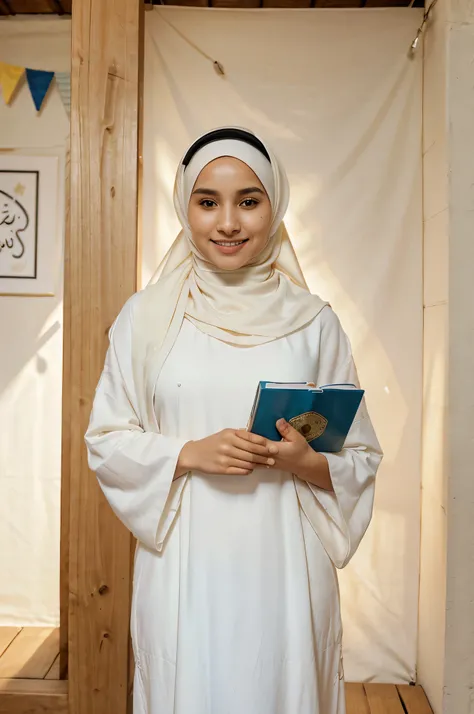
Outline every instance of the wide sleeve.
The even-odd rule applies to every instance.
[[[341,452],[324,454],[328,461],[334,492],[325,491],[295,477],[295,485],[301,507],[336,567],[343,568],[355,553],[370,523],[373,507],[376,473],[383,455],[367,411],[364,399],[358,411]],[[330,307],[325,307],[321,315],[320,354],[317,378],[319,385],[350,383],[360,386],[348,339],[343,330],[337,317]]]
[[[110,342],[103,371],[97,386],[89,426],[85,436],[89,466],[96,474],[103,493],[116,514],[128,529],[147,547],[160,551],[177,511],[186,477],[172,481],[180,452],[186,440],[163,435],[153,431],[145,431],[139,419],[132,367],[132,337],[133,297],[125,306],[111,329],[109,336]]]

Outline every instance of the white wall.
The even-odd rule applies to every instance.
[[[57,285],[54,297],[0,297],[0,544],[0,625],[53,625],[59,622],[59,543],[62,346],[62,257],[57,269]],[[23,84],[11,106],[6,106],[0,97],[0,149],[17,148],[37,153],[52,149],[63,155],[63,171],[69,122],[56,87],[51,87],[40,114],[36,113],[28,87]],[[70,21],[63,19],[11,19],[0,20],[0,59],[9,63],[39,69],[58,71],[70,71]],[[61,243],[64,227],[64,200],[58,208]]]
[[[446,626],[444,696],[444,714],[474,714],[474,471],[472,459],[473,447],[474,391],[474,84],[473,79],[474,57],[474,6],[472,0],[452,0],[448,4],[448,50],[447,93],[449,244],[449,355],[447,436],[449,440],[447,498],[448,527],[447,531]]]
[[[474,60],[474,10],[471,0],[442,0],[435,8],[425,36],[424,107],[424,315],[424,415],[421,573],[420,578],[420,614],[418,664],[419,681],[426,689],[435,714],[472,714],[474,710],[474,487],[472,460],[472,424],[474,413],[474,206],[472,189],[474,185],[474,110],[472,72]]]

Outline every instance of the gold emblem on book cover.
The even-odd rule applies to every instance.
[[[325,417],[315,412],[308,412],[296,416],[289,420],[289,423],[300,433],[304,436],[307,442],[310,442],[322,435],[326,429],[328,422]]]

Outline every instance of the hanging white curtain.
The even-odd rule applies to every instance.
[[[195,136],[213,127],[228,124],[247,126],[270,141],[287,168],[292,188],[288,225],[310,287],[333,305],[351,339],[371,414],[386,455],[379,477],[374,520],[358,554],[340,578],[345,632],[345,667],[347,680],[408,681],[415,677],[419,558],[421,379],[422,350],[421,213],[421,52],[411,60],[407,52],[420,21],[421,10],[289,10],[225,11],[159,7],[146,14],[146,28],[143,214],[143,282],[147,281],[178,229],[171,196],[175,169],[181,153]],[[196,47],[223,65],[226,75],[222,78]]]

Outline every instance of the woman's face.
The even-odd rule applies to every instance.
[[[188,220],[196,247],[204,257],[218,268],[229,271],[238,269],[250,263],[263,249],[268,241],[272,220],[272,208],[267,194],[261,183],[249,166],[236,158],[228,157],[221,157],[209,163],[200,173],[193,188],[188,210]]]

